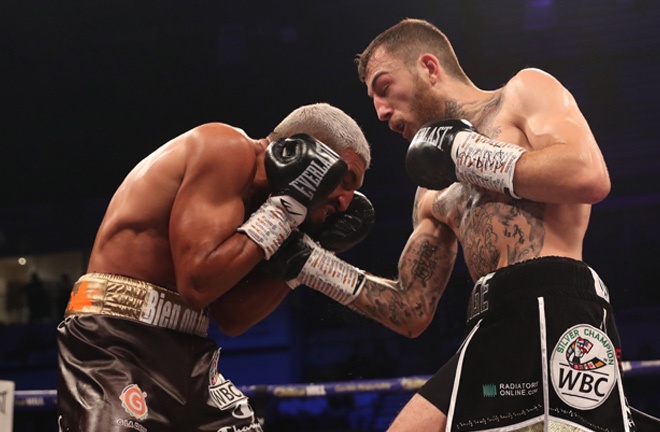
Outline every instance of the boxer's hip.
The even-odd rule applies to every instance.
[[[476,282],[468,305],[467,316],[468,329],[478,321],[489,316],[509,313],[518,309],[520,304],[537,297],[570,299],[592,301],[602,307],[610,308],[608,289],[594,270],[583,262],[568,258],[554,256],[537,258],[508,266],[484,276]]]
[[[90,273],[82,276],[74,285],[68,305],[65,311],[65,316],[86,315],[102,315],[118,317],[198,336],[207,336],[209,321],[208,310],[192,308],[185,304],[178,293],[156,285],[122,276],[100,273]]]

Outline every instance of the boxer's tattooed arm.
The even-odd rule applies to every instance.
[[[416,192],[414,200],[413,207],[412,219],[413,227],[417,227],[419,220],[419,209],[421,190],[419,187]]]
[[[445,288],[455,261],[457,250],[454,242],[442,242],[440,238],[425,233],[411,238],[405,248],[399,263],[399,280],[391,281],[369,275],[359,304],[355,303],[351,305],[356,310],[400,333],[410,337],[415,336],[425,329],[433,318],[440,298]]]

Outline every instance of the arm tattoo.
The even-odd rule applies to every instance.
[[[434,257],[434,253],[437,249],[437,247],[424,240],[421,246],[420,251],[419,258],[413,261],[412,272],[413,279],[416,279],[420,281],[424,287],[428,287],[427,283],[431,279],[438,260]]]
[[[411,238],[402,255],[399,265],[399,280],[391,281],[373,277],[368,278],[363,289],[365,297],[359,308],[352,304],[353,309],[366,315],[397,331],[410,333],[409,329],[415,322],[426,320],[430,321],[434,314],[439,300],[445,288],[453,267],[456,255],[456,248],[455,243],[445,243],[431,235],[418,235]]]

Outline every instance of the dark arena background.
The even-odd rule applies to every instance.
[[[415,188],[404,172],[405,141],[379,122],[364,86],[358,80],[354,59],[376,34],[405,17],[425,18],[447,33],[466,72],[480,89],[496,89],[522,67],[538,67],[554,75],[574,94],[599,143],[611,173],[612,190],[608,198],[594,206],[583,257],[607,283],[623,340],[624,380],[631,406],[660,417],[660,289],[657,282],[660,259],[660,2],[653,0],[436,0],[234,1],[7,1],[0,2],[0,330],[0,379],[8,385],[0,389],[0,416],[13,417],[13,431],[56,431],[56,357],[55,332],[73,281],[83,273],[96,230],[111,195],[129,170],[156,147],[198,124],[219,121],[240,127],[253,137],[265,137],[282,117],[299,105],[326,101],[356,117],[372,145],[373,161],[362,189],[376,207],[376,222],[368,238],[341,257],[369,272],[395,277],[398,257],[411,230],[411,211]],[[471,284],[466,268],[458,263],[431,327],[417,339],[406,339],[308,289],[299,287],[270,318],[236,339],[225,336],[212,326],[211,334],[223,348],[221,372],[252,396],[268,431],[383,431],[417,387],[455,352],[462,338],[464,315]],[[40,302],[28,302],[30,281],[38,280]]]

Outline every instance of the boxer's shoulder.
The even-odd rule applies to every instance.
[[[556,95],[563,96],[564,86],[552,75],[540,69],[534,68],[525,68],[516,73],[503,87],[503,100],[508,106],[517,105],[521,103],[534,104],[545,103],[543,96]]]
[[[242,129],[223,123],[216,122],[202,124],[194,128],[181,136],[186,143],[192,146],[198,146],[216,148],[229,148],[240,151],[242,147],[250,148],[253,141]]]
[[[196,127],[178,137],[178,146],[187,162],[188,169],[209,167],[216,171],[220,168],[226,172],[245,171],[252,174],[258,155],[263,149],[259,142],[249,137],[242,129],[223,123],[206,123]]]

